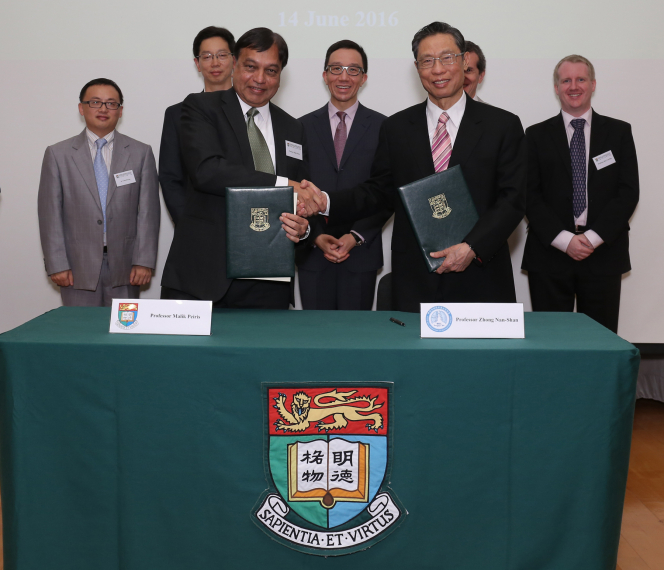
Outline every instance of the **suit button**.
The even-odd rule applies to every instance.
[[[100,225],[104,224],[103,223],[103,221],[101,220],[97,220],[97,224]]]

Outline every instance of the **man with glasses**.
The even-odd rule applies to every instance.
[[[591,99],[596,87],[595,71],[591,62],[579,54],[564,57],[556,66],[553,74],[554,88],[561,105],[561,113],[527,129],[528,151],[528,172],[527,215],[529,227],[522,265],[527,270],[533,311],[573,311],[576,299],[577,311],[585,314],[617,333],[618,325],[622,274],[631,269],[629,253],[629,221],[639,200],[639,183],[636,151],[630,125],[622,121],[600,115],[591,108]]]
[[[226,214],[225,197],[226,187],[250,187],[293,186],[298,192],[299,183],[308,173],[307,152],[303,127],[298,121],[270,102],[278,90],[282,70],[288,62],[288,49],[283,37],[266,28],[256,28],[245,33],[236,43],[232,90],[190,95],[184,101],[181,121],[183,158],[190,174],[191,186],[184,217],[178,222],[162,278],[162,298],[211,300],[217,308],[245,308],[288,309],[291,298],[290,283],[253,279],[228,279],[226,272]],[[287,238],[297,244],[308,237],[309,229],[307,220],[285,211],[279,218]]]
[[[465,40],[460,31],[445,23],[435,22],[417,31],[411,43],[419,78],[428,95],[426,101],[398,113],[384,121],[370,179],[357,187],[328,196],[309,183],[304,184],[299,196],[301,213],[311,215],[319,211],[329,215],[330,224],[365,217],[387,207],[396,211],[392,242],[392,293],[393,309],[419,313],[421,302],[515,302],[516,298],[510,255],[507,239],[523,217],[525,208],[526,156],[525,138],[519,118],[509,112],[473,101],[463,90],[464,70],[468,63],[464,52]],[[406,213],[397,192],[397,188],[459,164],[480,218],[461,242],[431,256],[446,259],[435,273],[429,273]]]
[[[358,99],[359,90],[367,80],[368,59],[362,47],[350,40],[340,40],[327,49],[323,78],[330,92],[330,101],[321,108],[299,119],[304,126],[309,150],[310,178],[320,189],[334,196],[335,191],[351,188],[369,178],[371,165],[377,147],[379,131],[385,116],[361,105]],[[374,215],[354,222],[323,224],[323,234],[317,236],[315,242],[317,247],[305,250],[298,260],[298,270],[301,300],[304,309],[325,310],[372,310],[377,271],[383,264],[381,230],[391,213],[384,210]]]
[[[486,59],[480,46],[471,41],[467,40],[465,48],[467,53],[468,64],[465,70],[464,89],[468,96],[478,102],[484,102],[477,94],[477,89],[484,79],[486,71]]]
[[[167,208],[175,226],[183,215],[186,203],[188,176],[180,151],[180,120],[182,109],[182,101],[166,109],[161,141],[159,159],[159,179]],[[217,91],[230,89],[232,85],[233,53],[235,42],[233,34],[225,28],[209,26],[198,33],[193,42],[194,62],[204,81],[204,92],[208,93]]]
[[[79,135],[48,147],[43,162],[38,197],[39,226],[46,272],[59,288],[64,306],[111,306],[112,298],[138,298],[141,285],[149,284],[156,262],[160,214],[156,166],[151,147],[117,132],[116,125],[122,115],[123,94],[112,80],[101,78],[90,81],[82,88],[79,98],[79,113],[85,118],[86,128]]]

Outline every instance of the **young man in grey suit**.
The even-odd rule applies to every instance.
[[[138,298],[140,286],[149,283],[156,262],[160,214],[157,173],[154,156],[149,146],[121,134],[114,129],[123,112],[123,97],[120,89],[112,80],[101,78],[90,81],[80,92],[79,112],[85,118],[86,128],[79,135],[48,147],[43,162],[38,197],[39,226],[46,271],[56,285],[60,286],[63,304],[67,306],[110,306],[113,298]]]
[[[335,191],[351,188],[369,178],[372,161],[377,147],[380,128],[385,116],[361,105],[358,99],[359,90],[367,80],[368,59],[362,47],[350,40],[340,40],[327,49],[323,78],[331,94],[329,103],[300,119],[305,129],[309,152],[310,179],[321,189],[333,195]],[[391,213],[384,210],[374,215],[354,222],[322,224],[322,234],[315,237],[316,248],[304,250],[298,261],[300,292],[303,308],[318,310],[372,310],[377,271],[383,264],[381,230]]]
[[[167,209],[175,226],[183,215],[186,203],[188,176],[180,148],[180,122],[183,102],[179,103],[166,108],[159,155],[159,180]],[[196,36],[193,43],[194,62],[204,81],[204,92],[208,93],[230,89],[232,85],[232,75],[234,60],[233,53],[235,42],[233,34],[225,28],[210,26],[200,31]]]

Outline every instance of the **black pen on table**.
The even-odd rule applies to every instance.
[[[405,327],[405,323],[399,320],[392,317],[390,317],[390,321],[398,325],[403,326]]]

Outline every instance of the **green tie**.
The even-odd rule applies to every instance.
[[[258,111],[257,109],[252,107],[246,112],[249,119],[247,123],[247,131],[256,170],[270,174],[275,174],[274,167],[268,146],[261,132],[255,124],[254,118]]]

